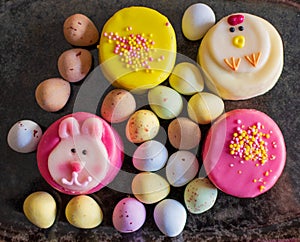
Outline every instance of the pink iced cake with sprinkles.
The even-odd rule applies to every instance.
[[[280,176],[285,165],[286,157],[286,150],[283,136],[277,124],[267,115],[259,111],[252,109],[238,109],[223,114],[212,126],[209,131],[203,147],[203,164],[208,176],[215,186],[227,194],[243,198],[249,198],[258,196],[272,188]]]

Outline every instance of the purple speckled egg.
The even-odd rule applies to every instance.
[[[115,229],[122,233],[130,233],[136,231],[140,228],[141,228],[145,221],[146,217],[146,213],[145,206],[135,198],[125,198],[118,202],[118,203],[115,207],[113,213],[112,219]]]

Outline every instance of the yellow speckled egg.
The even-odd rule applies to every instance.
[[[187,185],[184,194],[184,198],[185,204],[189,212],[193,213],[194,214],[199,214],[204,212],[210,209],[214,204],[216,200],[217,196],[217,188],[206,178],[196,178]]]
[[[76,227],[86,229],[90,229],[100,225],[103,219],[103,214],[101,209],[97,202],[92,198],[90,196],[84,195],[78,195],[80,196],[73,197],[69,202],[66,207],[65,212],[66,217],[69,223]]]
[[[101,116],[106,120],[109,122],[114,123],[118,123],[124,121],[130,117],[135,111],[136,107],[136,103],[134,98],[132,94],[130,92],[123,89],[114,89],[107,94],[104,99],[101,108]]]
[[[135,176],[132,182],[132,191],[135,197],[140,201],[146,204],[152,204],[157,202],[163,199],[169,194],[170,190],[170,186],[166,179],[155,173],[149,172],[141,172]]]
[[[223,100],[219,97],[213,94],[205,92],[201,92],[196,94],[192,96],[188,103],[187,108],[189,117],[194,121],[200,124],[206,124],[210,123],[222,114],[224,110],[224,104]]]
[[[58,61],[58,69],[61,76],[66,80],[70,82],[77,82],[85,78],[91,68],[92,64],[92,55],[91,55],[90,51],[80,48],[73,48],[75,49],[70,49],[65,51],[59,56]]]
[[[52,226],[55,220],[56,216],[57,209],[55,200],[54,199],[49,193],[41,191],[39,191],[31,194],[26,198],[23,204],[23,210],[25,215],[29,221],[40,228],[48,228]]]
[[[46,80],[45,80],[38,85],[36,89],[35,94],[36,100],[39,106],[46,111],[51,112],[55,112],[61,110],[66,104],[70,96],[71,89],[70,84],[70,83],[60,78],[51,78]]]
[[[173,70],[172,73],[169,78],[169,82],[172,88],[173,88],[178,92],[185,95],[192,95],[203,90],[204,86],[204,81],[201,73],[199,67],[191,63],[185,62],[183,62],[176,65]]]
[[[158,134],[160,125],[157,117],[152,111],[143,109],[139,110],[132,114],[127,123],[126,128],[126,135],[128,140],[134,143],[139,143],[152,139]]]
[[[94,23],[86,16],[82,14],[77,13],[70,16],[65,20],[63,27],[64,36],[69,43],[76,46],[89,46],[94,44],[98,41],[99,37],[99,33]]]
[[[160,86],[155,87],[148,92],[148,100],[151,108],[157,115],[158,116],[163,119],[170,119],[174,118],[180,114],[182,110],[183,106],[183,102],[180,94],[178,93],[173,89],[166,86],[158,85]]]

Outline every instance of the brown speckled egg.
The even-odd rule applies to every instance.
[[[107,94],[103,101],[101,108],[101,116],[106,120],[109,122],[114,123],[118,123],[124,121],[129,118],[130,115],[133,114],[136,108],[136,103],[134,98],[132,94],[129,92],[123,89],[114,89]]]
[[[69,98],[71,90],[70,83],[60,78],[51,78],[46,80],[45,80],[38,85],[36,89],[35,94],[36,100],[39,106],[46,111],[50,112],[54,112],[58,111],[63,108],[66,104]]]
[[[139,110],[132,114],[132,115],[129,119],[126,126],[126,135],[128,140],[134,143],[140,143],[149,140],[153,139],[158,133],[160,125],[157,117],[152,111],[148,110]]]
[[[201,131],[198,125],[194,122],[187,118],[183,117],[178,117],[180,118],[175,119],[169,124],[168,129],[168,136],[169,140],[173,147],[180,149],[188,150],[194,148],[199,145],[199,143],[201,139]]]
[[[85,78],[91,68],[92,62],[92,57],[91,53],[87,50],[79,48],[74,48],[76,49],[72,49],[64,51],[60,56],[58,60],[58,69],[61,76],[66,80],[70,82],[77,82]]]
[[[69,43],[76,46],[89,46],[94,44],[98,42],[99,36],[99,32],[96,27],[94,23],[86,16],[82,14],[77,13],[68,17],[65,21],[63,27],[64,36]]]

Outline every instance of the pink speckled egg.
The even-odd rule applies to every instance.
[[[112,219],[115,229],[122,233],[130,233],[136,231],[140,228],[141,228],[145,221],[146,217],[146,213],[145,206],[135,198],[131,198],[127,197],[129,198],[125,198],[118,202],[114,209]]]

